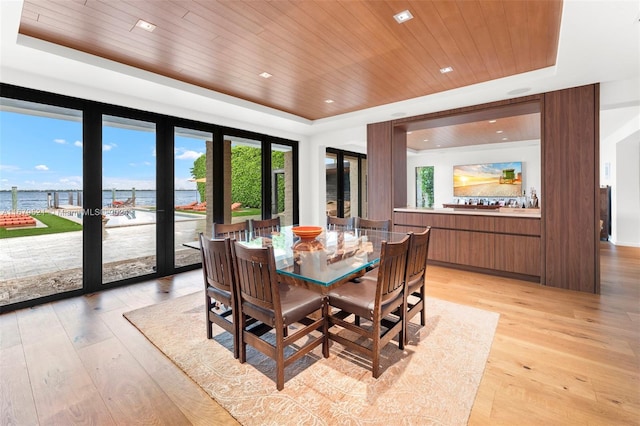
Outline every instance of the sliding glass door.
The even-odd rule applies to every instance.
[[[200,231],[210,236],[213,222],[231,222],[278,216],[283,224],[297,223],[297,143],[267,135],[195,121],[22,88],[0,83],[0,146],[2,158],[0,195],[0,312],[27,307],[73,295],[99,291],[105,287],[133,283],[152,277],[166,276],[200,266],[200,252],[184,245],[196,241]]]
[[[155,273],[156,267],[156,129],[155,123],[108,115],[104,115],[102,123],[102,227],[102,280],[103,284]]]
[[[229,135],[225,135],[223,139],[224,151],[224,200],[223,204],[224,218],[224,223],[234,223],[252,219],[262,219],[263,195],[262,174],[263,154],[261,141],[253,139]]]
[[[326,214],[330,216],[347,217],[366,217],[366,155],[333,149],[327,149],[325,160],[326,194]]]
[[[83,241],[82,237],[83,221],[83,164],[82,111],[48,104],[12,99],[2,97],[0,101],[0,150],[2,163],[0,185],[0,310],[4,306],[82,289],[83,284]]]
[[[178,268],[201,263],[200,252],[184,245],[186,243],[197,242],[200,231],[206,234],[207,223],[212,222],[211,216],[208,212],[207,206],[212,203],[207,194],[217,183],[208,178],[212,162],[211,148],[213,137],[213,133],[181,127],[176,127],[174,133],[174,238],[175,251],[174,266]]]

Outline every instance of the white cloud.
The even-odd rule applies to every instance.
[[[19,166],[11,165],[4,165],[0,164],[0,171],[11,172],[20,170],[20,168]]]
[[[143,165],[147,166],[151,166],[153,164],[150,162],[146,161],[142,163],[144,164]]]
[[[156,148],[154,147],[152,151],[152,156],[155,157],[157,156],[156,152]]]
[[[34,167],[36,168],[34,169],[42,171],[47,171],[49,170],[48,166],[44,165],[38,165]]]
[[[110,151],[115,147],[117,147],[117,145],[113,143],[109,143],[111,144],[103,144],[103,151]]]
[[[191,150],[183,150],[178,156],[177,154],[175,158],[179,160],[194,160],[200,157],[203,153],[198,152]]]
[[[83,142],[81,141],[75,141],[74,144],[74,146],[78,147],[82,147],[83,146]]]
[[[55,143],[64,145],[68,143],[67,142],[65,139],[54,139],[54,141]]]

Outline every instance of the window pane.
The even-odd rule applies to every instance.
[[[80,111],[6,98],[0,100],[0,150],[1,154],[0,209],[0,306],[82,288],[82,157],[82,115]]]
[[[424,166],[422,167],[416,167],[416,207],[423,207],[432,208],[434,204],[434,166]]]
[[[359,205],[359,194],[358,187],[359,181],[358,158],[355,157],[345,156],[344,160],[344,217],[358,217]]]
[[[337,175],[338,169],[337,164],[337,154],[327,153],[325,158],[326,192],[326,214],[330,216],[338,216],[337,206],[338,194]]]
[[[174,136],[175,167],[175,210],[174,214],[175,224],[175,267],[197,264],[201,262],[200,253],[196,250],[183,246],[184,243],[197,241],[199,232],[206,233],[206,224],[211,222],[207,214],[207,185],[212,185],[207,179],[207,151],[211,149],[212,133],[183,128],[176,128]]]
[[[103,123],[103,284],[152,273],[156,270],[156,194],[155,123],[104,115]]]
[[[262,151],[260,141],[230,136],[224,136],[225,169],[224,190],[224,223],[235,223],[250,219],[260,219],[262,215]],[[230,161],[226,161],[227,155]]]
[[[289,146],[284,145],[272,144],[272,177],[271,181],[272,191],[272,216],[280,215],[281,225],[293,225],[293,149]]]

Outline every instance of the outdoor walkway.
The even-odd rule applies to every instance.
[[[0,288],[3,281],[82,267],[82,231],[46,235],[0,239]],[[142,225],[107,228],[103,242],[103,263],[109,263],[155,255],[155,224]],[[204,232],[206,221],[204,217],[201,219],[176,222],[175,243],[176,251],[187,250],[182,244],[191,241],[196,241],[199,232]]]

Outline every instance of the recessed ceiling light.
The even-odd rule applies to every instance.
[[[493,119],[495,120],[489,120],[489,123],[496,123],[497,120]]]
[[[326,99],[324,102],[328,104],[334,103],[334,100],[330,99]]]
[[[453,68],[449,66],[443,68],[442,69],[441,67],[440,72],[444,74],[447,73],[452,72],[453,70]]]
[[[152,32],[156,27],[157,26],[149,22],[139,19],[136,24],[136,28],[137,27],[141,28],[149,32]]]
[[[263,72],[258,75],[266,79],[267,79],[273,76],[269,73],[267,72]]]
[[[413,18],[412,14],[408,11],[410,10],[406,10],[399,13],[393,16],[397,23],[403,23]]]
[[[502,130],[498,130],[498,131],[495,132],[499,134],[502,133],[504,132]]]
[[[426,142],[430,141],[427,139],[422,140],[425,142]]]
[[[509,139],[507,137],[503,137],[502,140],[505,141]]]
[[[441,147],[441,145],[439,144],[437,145],[435,146],[437,147]]]
[[[408,135],[412,134],[412,131],[408,131],[407,134]]]

